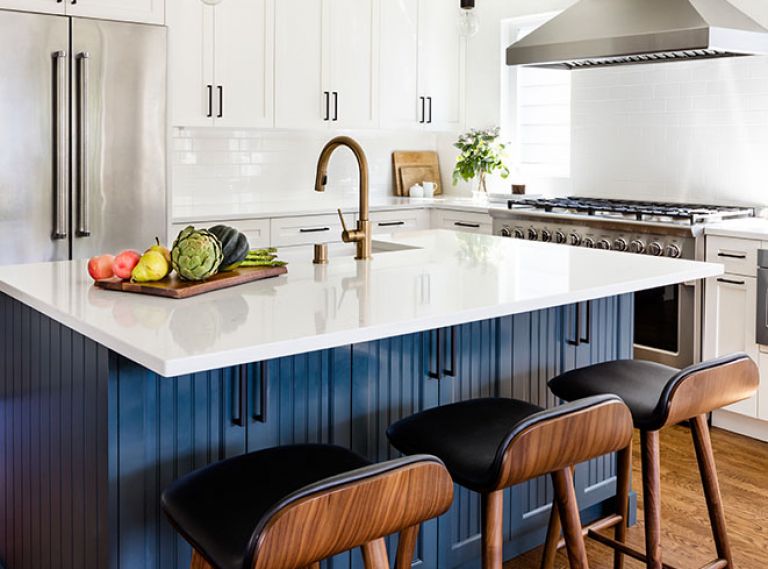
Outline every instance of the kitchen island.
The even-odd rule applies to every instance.
[[[332,441],[379,461],[395,456],[383,433],[391,422],[425,408],[480,396],[514,396],[546,407],[558,404],[546,388],[547,379],[575,366],[632,356],[633,292],[722,274],[722,266],[442,231],[419,231],[376,240],[372,262],[336,257],[327,265],[291,263],[288,275],[180,301],[95,290],[81,261],[0,268],[0,389],[2,393],[0,451],[0,553],[10,568],[187,568],[191,551],[164,519],[158,506],[161,489],[184,473],[229,456],[280,444]],[[450,513],[424,526],[414,565],[429,568],[479,567],[479,497],[461,488]],[[541,479],[510,489],[506,498],[505,555],[509,557],[543,542],[552,496],[547,480]],[[585,520],[602,514],[615,492],[615,460],[610,455],[577,468],[578,498]],[[334,558],[331,567],[360,566],[359,553]]]

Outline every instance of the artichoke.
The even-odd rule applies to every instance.
[[[220,242],[216,236],[205,230],[198,230],[190,226],[180,232],[175,242],[171,253],[173,269],[177,272],[182,279],[190,281],[202,281],[214,275],[219,271],[223,258],[222,247]]]

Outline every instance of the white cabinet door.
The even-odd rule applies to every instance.
[[[420,56],[419,63],[420,96],[426,97],[426,117],[427,127],[434,130],[449,131],[459,130],[463,127],[464,105],[463,87],[465,76],[465,41],[458,33],[458,9],[455,2],[449,2],[445,0],[420,0],[419,29]]]
[[[72,16],[86,17],[157,24],[165,24],[165,0],[77,0],[77,3],[71,1],[67,4],[66,13]],[[180,3],[191,3],[190,0],[170,0],[169,4]]]
[[[330,87],[324,84],[328,63],[325,56],[328,50],[324,48],[324,21],[326,0],[278,0],[275,5],[275,125],[279,128],[316,128],[325,126],[330,109]]]
[[[392,129],[421,128],[422,112],[419,91],[419,2],[411,0],[405,1],[384,0],[381,4],[381,39],[380,114],[382,127]]]
[[[215,125],[220,126],[246,128],[269,127],[273,126],[274,46],[273,38],[274,28],[274,0],[227,0],[216,6],[214,15],[215,23],[214,64],[216,92],[215,97]]]
[[[55,14],[64,14],[66,4],[60,0],[0,0],[0,9],[8,9],[32,12]]]
[[[168,14],[170,106],[171,125],[176,126],[211,126],[213,122],[215,95],[213,52],[214,30],[214,8],[195,0],[173,0],[168,3]]]
[[[756,361],[760,358],[756,337],[755,320],[757,287],[756,278],[733,275],[726,275],[722,277],[708,280],[706,284],[705,307],[705,327],[703,356],[705,360],[738,352],[745,352]],[[757,396],[726,408],[730,411],[751,417],[757,417]]]
[[[431,225],[433,229],[445,229],[457,231],[492,235],[492,220],[489,214],[448,210],[433,210],[432,213]]]
[[[333,126],[341,128],[370,128],[378,125],[377,84],[379,61],[379,17],[378,0],[333,0],[327,3],[329,10],[329,43],[330,81],[328,85],[332,92]]]

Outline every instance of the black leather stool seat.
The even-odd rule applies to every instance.
[[[603,396],[547,410],[535,405],[514,399],[498,398],[483,398],[432,408],[398,421],[388,428],[387,435],[392,445],[405,454],[422,453],[437,456],[444,462],[454,481],[474,491],[483,493],[495,490],[503,465],[504,453],[516,436],[537,422],[548,420],[589,407],[599,401],[616,399],[610,396]]]
[[[709,361],[680,370],[657,363],[637,360],[626,360],[612,361],[570,371],[550,380],[549,387],[556,396],[566,401],[571,401],[601,394],[614,394],[620,397],[630,409],[635,427],[642,430],[655,431],[664,427],[668,420],[670,403],[677,387],[687,378],[698,372],[741,360],[747,357],[742,354],[736,354],[731,356]]]
[[[162,506],[175,528],[217,569],[243,569],[249,550],[257,544],[250,542],[257,537],[260,524],[285,498],[297,499],[296,493],[303,489],[317,491],[314,483],[349,473],[351,481],[372,474],[366,471],[380,467],[353,452],[343,448],[329,445],[297,445],[273,448],[229,459],[194,472],[174,482],[162,495]],[[326,481],[340,483],[337,479]]]

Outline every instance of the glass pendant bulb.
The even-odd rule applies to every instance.
[[[470,38],[476,35],[479,30],[479,19],[475,9],[475,0],[461,0],[458,23],[460,35],[465,38]]]

